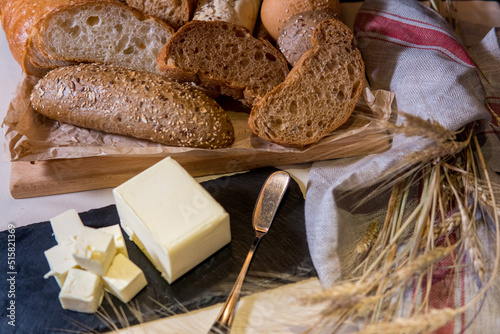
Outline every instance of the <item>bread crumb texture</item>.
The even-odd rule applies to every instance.
[[[53,70],[40,80],[34,88],[31,97],[31,102],[35,110],[49,118],[82,127],[149,140],[167,145],[206,148],[220,148],[230,146],[234,141],[234,130],[228,115],[215,101],[196,89],[179,83],[167,80],[160,75],[111,66],[96,64],[82,64],[75,66],[61,67]]]
[[[113,2],[90,2],[92,3],[78,4],[67,8],[51,12],[41,23],[37,39],[39,49],[50,58],[68,61],[85,62],[100,62],[144,71],[157,72],[156,58],[161,48],[174,33],[174,29],[162,21],[142,13],[124,4]]]
[[[267,41],[257,39],[252,36],[248,30],[241,26],[227,22],[217,21],[191,21],[178,30],[163,48],[158,57],[159,69],[169,78],[180,81],[191,81],[205,89],[217,92],[221,94],[230,96],[250,106],[254,104],[273,88],[284,80],[288,73],[288,65],[283,55]]]
[[[253,107],[249,119],[249,125],[255,135],[284,146],[301,147],[314,143],[318,141],[346,122],[350,116],[362,92],[365,78],[365,69],[361,54],[355,46],[353,33],[347,26],[337,19],[332,19],[321,22],[315,29],[312,38],[313,49],[306,52],[292,69],[286,80],[275,88]]]

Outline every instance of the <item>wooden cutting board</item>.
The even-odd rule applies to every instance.
[[[99,156],[97,157],[36,161],[20,161],[12,162],[10,182],[10,193],[15,198],[26,198],[114,187],[119,185],[164,158],[162,157],[123,157]],[[285,165],[323,160],[381,152],[387,148],[387,136],[379,133],[361,133],[347,138],[344,145],[341,140],[337,145],[343,149],[337,150],[329,146],[318,145],[304,151],[289,152],[261,151],[225,154],[212,150],[208,150],[206,155],[193,157],[187,153],[171,156],[178,162],[192,175],[196,177],[205,175],[220,174],[249,170],[260,167]],[[360,141],[365,144],[359,146]]]

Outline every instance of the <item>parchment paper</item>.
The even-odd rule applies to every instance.
[[[380,129],[371,121],[367,121],[367,117],[357,117],[363,115],[373,119],[389,119],[394,96],[392,92],[380,90],[372,91],[369,87],[365,87],[362,96],[358,102],[355,111],[347,123],[317,143],[305,148],[287,148],[265,141],[252,134],[247,124],[248,110],[235,103],[227,103],[222,106],[228,111],[234,127],[236,139],[232,147],[214,150],[166,146],[149,141],[82,128],[48,119],[34,111],[30,104],[29,99],[32,89],[36,83],[36,79],[25,77],[20,81],[15,96],[11,102],[3,123],[6,138],[5,142],[4,159],[12,161],[29,161],[100,156],[126,156],[151,157],[174,156],[178,154],[205,155],[217,151],[217,154],[250,153],[261,151],[282,152],[303,152],[321,146],[331,148],[334,154],[329,154],[328,159],[337,156],[349,156],[352,146],[370,134],[380,133]],[[322,160],[320,155],[317,160]]]

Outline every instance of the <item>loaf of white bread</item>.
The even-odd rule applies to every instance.
[[[51,68],[82,62],[100,62],[145,71],[157,72],[156,57],[160,49],[174,33],[173,28],[161,20],[143,13],[117,0],[5,0],[0,2],[1,20],[12,54],[27,74],[41,76]]]

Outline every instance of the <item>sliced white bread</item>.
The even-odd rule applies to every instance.
[[[173,28],[160,20],[142,13],[118,1],[104,0],[96,1],[90,0],[83,3],[61,6],[52,11],[36,24],[36,29],[31,35],[29,55],[32,63],[36,66],[44,68],[51,68],[59,62],[97,62],[119,66],[142,71],[157,72],[156,58],[161,48],[174,33]]]
[[[362,92],[365,78],[365,69],[361,54],[355,46],[353,32],[338,19],[332,19],[321,22],[315,29],[312,38],[313,49],[306,51],[284,81],[270,92],[252,108],[249,120],[249,126],[254,134],[262,138],[281,145],[295,147],[302,147],[318,141],[346,122],[350,116]]]

